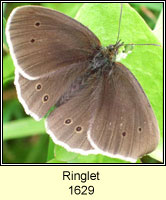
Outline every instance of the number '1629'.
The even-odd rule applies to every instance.
[[[70,186],[69,188],[71,192],[71,195],[75,194],[78,195],[89,195],[87,194],[91,195],[94,194],[94,187],[92,186],[88,186],[82,185],[84,186],[80,186],[76,185],[78,186]]]

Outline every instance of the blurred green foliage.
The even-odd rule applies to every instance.
[[[92,155],[84,156],[66,151],[65,149],[57,145],[55,145],[45,132],[44,124],[43,119],[41,122],[37,122],[31,118],[27,117],[21,105],[18,101],[14,85],[14,66],[11,58],[9,52],[8,46],[6,40],[5,31],[6,21],[10,13],[15,7],[25,5],[39,5],[57,10],[64,13],[69,16],[74,18],[80,10],[80,8],[85,5],[82,3],[3,3],[3,163],[128,163],[122,160],[109,158],[105,156],[99,155]],[[162,9],[162,3],[131,3],[130,5],[137,10],[144,19],[149,26],[153,29],[157,21],[159,15]],[[162,152],[161,147],[158,154],[157,158],[160,160]],[[87,20],[89,15],[86,15]],[[100,20],[97,24],[100,25]],[[150,162],[148,156],[148,162]],[[137,161],[140,163],[140,160]],[[144,162],[146,163],[146,159]]]

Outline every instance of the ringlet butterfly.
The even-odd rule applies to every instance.
[[[133,162],[144,155],[153,151],[157,146],[159,139],[159,129],[155,116],[148,100],[142,88],[132,73],[122,64],[116,61],[116,56],[123,43],[118,39],[115,45],[110,45],[107,47],[102,47],[98,38],[86,27],[75,20],[57,11],[42,7],[36,6],[24,6],[14,9],[9,18],[7,24],[6,34],[12,58],[16,67],[15,74],[15,83],[19,100],[22,104],[27,114],[31,115],[34,119],[38,120],[47,115],[46,124],[46,129],[55,143],[64,146],[67,150],[80,153],[86,155],[90,153],[102,153],[111,157],[119,158]],[[53,106],[57,107],[51,111],[50,110]]]

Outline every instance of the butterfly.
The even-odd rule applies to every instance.
[[[116,44],[106,47],[102,47],[101,43],[97,37],[86,27],[77,21],[57,11],[38,6],[23,6],[13,10],[8,20],[7,27],[7,40],[9,45],[12,58],[16,67],[15,76],[15,81],[18,97],[24,108],[27,114],[31,115],[34,119],[39,120],[47,114],[46,123],[46,130],[56,144],[60,144],[68,150],[86,155],[92,153],[96,154],[101,153],[108,156],[119,158],[134,162],[145,154],[152,152],[157,146],[159,139],[159,131],[158,124],[150,104],[141,86],[133,75],[123,64],[116,62],[116,58],[119,48],[124,45],[118,38]]]

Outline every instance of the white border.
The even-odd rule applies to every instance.
[[[89,141],[92,146],[93,147],[101,154],[109,157],[114,158],[120,159],[134,163],[136,162],[138,158],[137,159],[129,157],[126,157],[119,154],[112,154],[108,152],[106,152],[102,150],[95,144],[90,135],[90,131],[89,129],[87,133],[88,139]]]
[[[76,148],[72,148],[67,144],[61,141],[56,138],[54,133],[50,130],[48,126],[47,119],[45,121],[45,125],[46,131],[49,135],[55,144],[57,144],[65,148],[67,151],[72,152],[78,153],[84,155],[94,154],[98,154],[101,153],[95,150],[97,149],[88,150],[86,151],[82,149]]]
[[[31,116],[37,121],[38,121],[42,118],[39,118],[39,116],[35,114],[35,113],[31,111],[25,101],[22,97],[21,93],[21,89],[19,83],[19,73],[17,69],[15,69],[15,79],[14,83],[16,87],[17,95],[20,102],[23,106],[25,110],[26,114]]]

